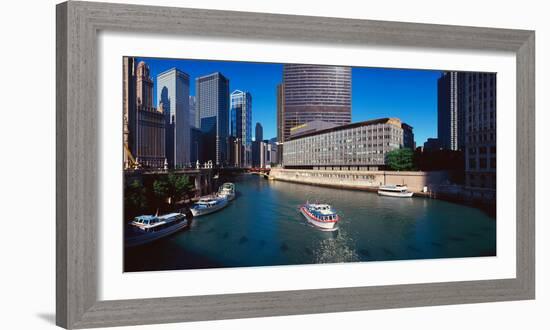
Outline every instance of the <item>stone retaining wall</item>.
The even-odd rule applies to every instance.
[[[437,185],[448,184],[449,178],[448,172],[444,171],[423,172],[417,171],[406,171],[402,172],[392,171],[367,171],[345,170],[303,170],[274,168],[270,173],[270,178],[276,180],[317,185],[355,189],[371,190],[385,184],[406,184],[410,191],[417,192],[422,192],[424,187],[437,186]]]

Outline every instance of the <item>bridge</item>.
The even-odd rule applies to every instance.
[[[213,187],[213,181],[216,169],[208,168],[203,168],[199,169],[193,168],[185,168],[183,169],[166,170],[162,169],[137,169],[125,170],[124,173],[125,180],[137,179],[141,181],[144,185],[153,181],[157,178],[170,174],[185,175],[189,177],[190,181],[194,183],[195,193],[196,197],[212,193]]]
[[[251,173],[264,175],[269,173],[269,169],[248,168],[230,167],[211,168],[207,167],[201,168],[183,168],[167,170],[165,169],[142,168],[136,169],[128,169],[124,171],[125,180],[129,183],[131,179],[136,179],[140,181],[145,185],[147,183],[151,184],[157,178],[171,173],[179,175],[187,175],[193,183],[196,193],[196,197],[206,195],[212,193],[214,188],[214,181],[221,176],[229,176],[244,173]]]

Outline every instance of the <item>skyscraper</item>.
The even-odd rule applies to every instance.
[[[135,67],[135,59],[132,57],[124,57],[123,60],[123,132],[124,154],[124,168],[127,169],[131,167],[131,159],[135,151],[135,140],[134,136],[137,128],[136,124],[137,120],[136,97],[135,96],[136,90]]]
[[[255,126],[255,141],[262,141],[263,139],[263,128],[262,126],[258,121]]]
[[[283,68],[283,85],[281,93],[282,100],[281,104],[283,117],[283,139],[286,140],[290,134],[290,128],[312,121],[317,120],[333,123],[337,125],[343,125],[351,123],[351,67],[295,64],[285,64]]]
[[[465,118],[465,160],[466,174],[465,178],[466,186],[496,190],[496,161],[497,157],[496,134],[496,74],[492,73],[465,73],[463,93]]]
[[[145,107],[152,108],[153,106],[153,82],[150,76],[150,71],[149,67],[145,62],[141,61],[138,65],[136,71],[136,103]]]
[[[189,96],[189,122],[190,128],[197,128],[198,126],[196,112],[196,97],[194,96]]]
[[[250,92],[244,92],[236,89],[231,95],[230,100],[231,130],[230,135],[236,138],[242,144],[243,149],[240,166],[251,166],[251,161],[252,130],[251,124],[252,116],[252,98]]]
[[[282,163],[283,146],[284,138],[284,84],[277,84],[277,90],[276,94],[277,102],[277,141],[278,145],[277,150],[277,159],[279,163]]]
[[[462,96],[464,80],[464,73],[454,72],[445,72],[438,80],[438,139],[440,144],[443,149],[452,150],[462,150],[464,146],[464,119],[463,100]]]
[[[261,166],[261,146],[263,142],[263,128],[262,126],[258,121],[255,126],[255,137],[254,141],[252,145],[252,166],[257,167]]]
[[[124,168],[127,169],[133,166],[140,166],[148,168],[159,168],[164,165],[165,155],[165,147],[164,138],[165,128],[162,109],[153,108],[153,82],[150,76],[150,71],[148,65],[142,61],[136,66],[134,58],[128,57],[123,58],[123,102],[124,124],[124,142],[125,146],[124,155]]]
[[[197,115],[200,121],[199,125],[203,135],[203,149],[202,162],[212,160],[216,165],[221,166],[225,165],[228,161],[228,123],[229,101],[229,80],[219,72],[196,78]]]
[[[414,135],[413,131],[413,127],[403,122],[401,126],[403,130],[403,147],[406,148],[413,150],[415,149]]]
[[[446,72],[438,79],[438,141],[442,149],[463,150],[465,158],[465,182],[467,187],[496,189],[496,74],[492,73],[466,72]]]
[[[190,145],[189,102],[189,76],[175,67],[162,73],[157,76],[157,97],[160,108],[161,102],[165,111],[166,139],[166,154],[169,167],[178,168],[190,165]]]

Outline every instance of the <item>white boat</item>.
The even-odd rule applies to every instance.
[[[191,207],[191,211],[194,217],[200,216],[212,213],[217,211],[227,206],[228,204],[228,199],[225,197],[218,196],[216,197],[203,197]]]
[[[309,223],[319,228],[326,230],[333,230],[338,222],[339,221],[339,217],[329,204],[312,204],[308,202],[300,207],[300,213],[302,213]]]
[[[381,185],[378,190],[378,194],[383,196],[398,197],[411,197],[413,196],[413,192],[409,191],[406,185]]]
[[[167,236],[183,229],[188,226],[188,222],[184,214],[180,213],[171,213],[159,216],[153,215],[143,215],[135,217],[127,226],[125,232],[125,247],[132,247],[146,244]]]
[[[223,197],[225,197],[229,200],[227,201],[232,201],[235,197],[236,192],[235,191],[235,187],[234,183],[230,183],[229,182],[225,183],[220,187],[218,192],[218,196]]]

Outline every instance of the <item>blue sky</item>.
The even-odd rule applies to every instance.
[[[414,127],[415,138],[417,145],[423,144],[428,137],[437,137],[437,80],[441,71],[371,68],[365,68],[353,67],[352,72],[352,122],[355,122],[384,117],[397,117]],[[146,58],[137,58],[144,61],[149,65],[153,79],[156,85],[156,76],[160,73],[171,68],[176,67],[190,75],[190,95],[195,95],[195,78],[200,76],[219,71],[230,80],[230,93],[236,89],[250,92],[252,96],[252,106],[253,128],[256,122],[260,122],[264,128],[264,138],[271,138],[276,136],[276,87],[282,80],[282,64],[193,60]],[[156,86],[153,91],[156,95]],[[155,94],[154,102],[157,103]]]

